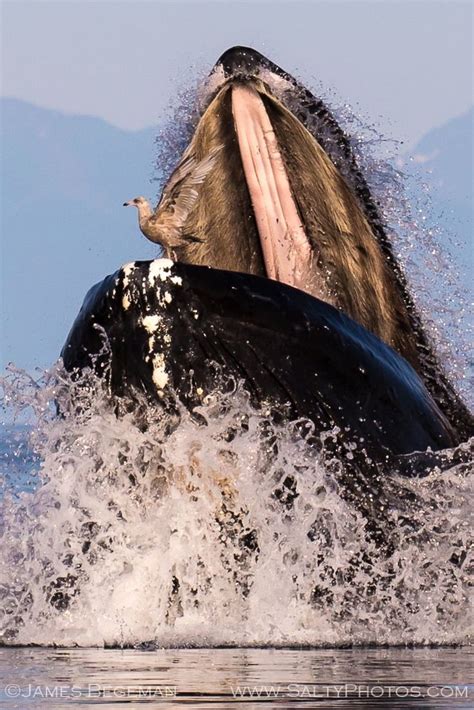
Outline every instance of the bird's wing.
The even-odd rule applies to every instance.
[[[198,162],[193,155],[187,155],[172,174],[166,186],[159,204],[156,210],[155,215],[172,209],[177,227],[183,226],[196,201],[199,194],[199,186],[203,184],[214,164],[216,157],[222,146],[217,146],[204,159]]]
[[[183,154],[181,161],[172,173],[165,186],[164,187],[161,198],[155,211],[162,207],[165,203],[169,201],[177,185],[192,171],[196,164],[196,161],[193,154],[190,153],[191,143]]]

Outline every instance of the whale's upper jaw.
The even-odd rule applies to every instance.
[[[276,73],[284,73],[283,71],[260,53],[252,48],[241,46],[235,46],[225,51],[219,58],[215,64],[215,68],[221,67],[226,77],[231,77],[239,75],[250,77],[255,77],[263,68],[267,68]]]
[[[300,91],[306,91],[306,89],[293,77],[269,59],[257,51],[251,48],[242,46],[236,46],[227,50],[220,56],[211,72],[211,76],[216,75],[222,76],[224,80],[233,79],[249,80],[256,79],[263,79],[270,74],[275,79],[288,83],[288,88],[292,87]]]
[[[262,79],[269,74],[283,82],[288,82],[288,88],[292,87],[301,92],[306,92],[314,99],[310,92],[292,76],[259,52],[251,48],[242,46],[236,46],[227,50],[220,56],[211,72],[211,76],[218,73],[226,79],[237,79],[239,78],[243,80]],[[319,102],[322,107],[323,102]]]

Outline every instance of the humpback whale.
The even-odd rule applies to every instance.
[[[426,334],[375,203],[346,136],[327,107],[291,76],[254,50],[236,46],[219,57],[201,94],[202,107],[178,169],[190,156],[198,164],[211,154],[216,157],[182,226],[183,239],[174,249],[177,261],[161,260],[130,263],[90,290],[61,353],[66,370],[78,373],[90,368],[104,377],[117,402],[126,407],[141,397],[171,413],[183,405],[192,411],[216,388],[228,388],[241,381],[254,402],[290,419],[308,418],[318,432],[333,430],[339,453],[354,440],[360,453],[360,468],[418,451],[446,449],[464,440],[472,433],[472,416],[449,381]]]

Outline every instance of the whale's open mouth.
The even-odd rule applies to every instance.
[[[468,413],[446,378],[427,337],[368,186],[354,156],[349,139],[325,104],[290,75],[252,48],[234,47],[223,54],[215,65],[201,94],[202,109],[186,152],[200,160],[219,148],[213,168],[200,188],[198,199],[185,225],[185,232],[197,238],[175,252],[179,261],[257,275],[286,283],[330,303],[391,346],[411,363],[443,410],[448,411],[451,420],[469,419]]]
[[[198,238],[176,252],[181,261],[264,276],[286,283],[334,305],[394,347],[413,363],[417,360],[413,340],[406,335],[414,331],[410,319],[410,300],[365,181],[353,157],[349,141],[325,105],[292,77],[254,50],[238,47],[227,51],[216,63],[203,93],[203,109],[187,151],[202,159],[214,148],[222,146],[212,171],[200,189],[198,201],[185,226],[186,232]]]

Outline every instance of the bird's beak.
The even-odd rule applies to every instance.
[[[129,202],[125,202],[124,201],[123,206],[131,206],[132,204],[132,202],[130,201]]]

